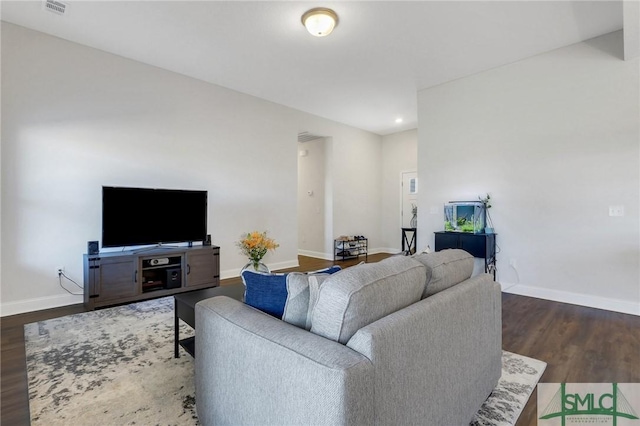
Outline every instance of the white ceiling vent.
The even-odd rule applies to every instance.
[[[326,136],[315,135],[308,132],[302,132],[298,134],[298,142],[308,142],[313,140],[320,139],[324,138]]]
[[[58,15],[65,15],[65,13],[67,6],[66,4],[59,1],[53,0],[44,0],[43,3],[43,7],[44,9],[49,11]]]

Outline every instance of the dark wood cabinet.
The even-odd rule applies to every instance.
[[[205,285],[210,282],[215,278],[219,276],[219,251],[200,251],[196,252],[187,252],[186,263],[186,287],[193,287]]]
[[[461,249],[466,251],[475,257],[484,259],[485,265],[485,272],[493,273],[495,279],[496,251],[496,234],[476,234],[457,232],[451,232],[441,231],[435,233],[435,251],[440,251],[446,249]]]
[[[116,257],[106,258],[100,262],[98,270],[99,274],[98,285],[98,294],[105,299],[115,299],[135,296],[138,292],[138,286],[136,280],[136,271],[134,259],[130,256],[118,256]]]
[[[110,252],[93,255],[84,254],[84,304],[87,309],[91,309],[170,295],[182,292],[218,286],[220,281],[219,272],[219,246],[199,246],[197,247],[162,247],[146,250],[123,252]]]

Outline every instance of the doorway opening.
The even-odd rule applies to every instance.
[[[303,132],[299,134],[297,146],[298,154],[298,253],[301,255],[330,260],[334,259],[331,254],[333,241],[331,235],[333,227],[332,220],[332,201],[330,163],[332,138]]]

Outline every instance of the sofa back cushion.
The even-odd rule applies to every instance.
[[[423,298],[432,295],[455,285],[470,278],[472,274],[474,265],[474,259],[472,255],[465,251],[460,249],[448,249],[437,252],[427,253],[421,253],[413,256],[413,259],[417,260],[426,267],[426,286],[424,291]]]
[[[343,270],[325,279],[320,288],[317,300],[311,314],[311,332],[344,344],[361,328],[385,316],[420,300],[423,293],[426,279],[425,266],[407,256],[395,256],[375,263],[357,265]]]

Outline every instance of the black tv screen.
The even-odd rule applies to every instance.
[[[102,247],[112,247],[197,241],[204,241],[207,233],[207,191],[118,187],[117,187],[102,186]]]

